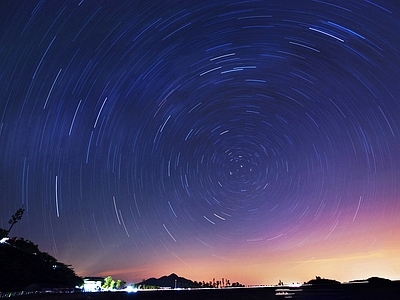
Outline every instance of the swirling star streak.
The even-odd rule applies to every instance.
[[[400,5],[395,1],[330,0],[244,1],[5,1],[1,2],[0,67],[0,177],[1,199],[0,227],[6,228],[9,217],[22,205],[27,212],[11,234],[28,238],[61,261],[72,265],[79,275],[113,275],[134,283],[149,277],[175,273],[198,281],[223,277],[249,284],[304,281],[319,275],[344,281],[372,276],[397,278],[400,270],[399,240],[400,213],[399,190],[400,160],[400,92],[398,80],[400,76]]]

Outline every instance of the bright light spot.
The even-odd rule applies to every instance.
[[[131,292],[136,293],[137,292],[137,288],[135,288],[132,286],[128,286],[126,289],[126,291],[129,293],[133,293]]]
[[[0,242],[1,243],[3,244],[6,243],[7,239],[8,240],[10,239],[7,237],[5,237],[1,239]]]

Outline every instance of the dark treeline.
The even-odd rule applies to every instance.
[[[72,288],[82,283],[82,279],[78,277],[70,266],[58,261],[48,253],[40,251],[37,245],[30,241],[22,238],[11,238],[0,244],[0,263],[1,267],[0,278],[0,292],[13,291],[17,291],[27,289],[31,284],[31,288],[45,287],[58,288],[65,287]]]
[[[7,230],[0,228],[0,264],[1,268],[0,277],[0,292],[20,291],[26,289],[53,288],[72,288],[83,283],[83,279],[76,275],[71,266],[58,262],[56,258],[45,252],[40,251],[37,245],[31,241],[20,237],[9,237],[10,232],[14,225],[23,218],[24,208],[19,208],[9,221],[10,226]]]

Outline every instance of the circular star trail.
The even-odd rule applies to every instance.
[[[128,281],[177,272],[192,279],[207,280],[216,276],[237,278],[247,283],[274,283],[278,275],[262,274],[268,266],[284,279],[320,271],[351,280],[326,262],[352,257],[361,264],[359,253],[391,253],[400,219],[399,189],[400,143],[399,120],[400,8],[396,1],[339,0],[265,1],[97,1],[74,1],[22,1],[2,2],[0,12],[0,176],[1,202],[0,227],[7,228],[8,218],[20,207],[26,208],[26,215],[11,233],[33,240],[43,250],[72,265],[80,275],[101,275],[116,274]],[[399,271],[399,256],[388,254],[384,261],[398,269],[388,269],[366,257],[371,270],[388,277]]]

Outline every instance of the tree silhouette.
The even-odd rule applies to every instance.
[[[240,282],[234,282],[233,284],[232,282],[232,287],[244,287],[244,285],[239,283]]]
[[[23,214],[25,210],[24,208],[19,208],[12,216],[10,220],[8,222],[10,225],[9,229],[6,232],[6,236],[8,236],[11,230],[16,223],[22,219]]]
[[[113,289],[115,286],[115,280],[111,277],[113,276],[107,276],[104,281],[104,282],[102,286],[102,288],[109,289]]]
[[[124,280],[118,279],[115,284],[115,288],[117,289],[121,289],[125,287],[126,283]]]
[[[124,280],[118,279],[116,280],[111,277],[113,276],[107,276],[104,281],[102,288],[107,289],[122,289],[126,286],[126,282]]]

